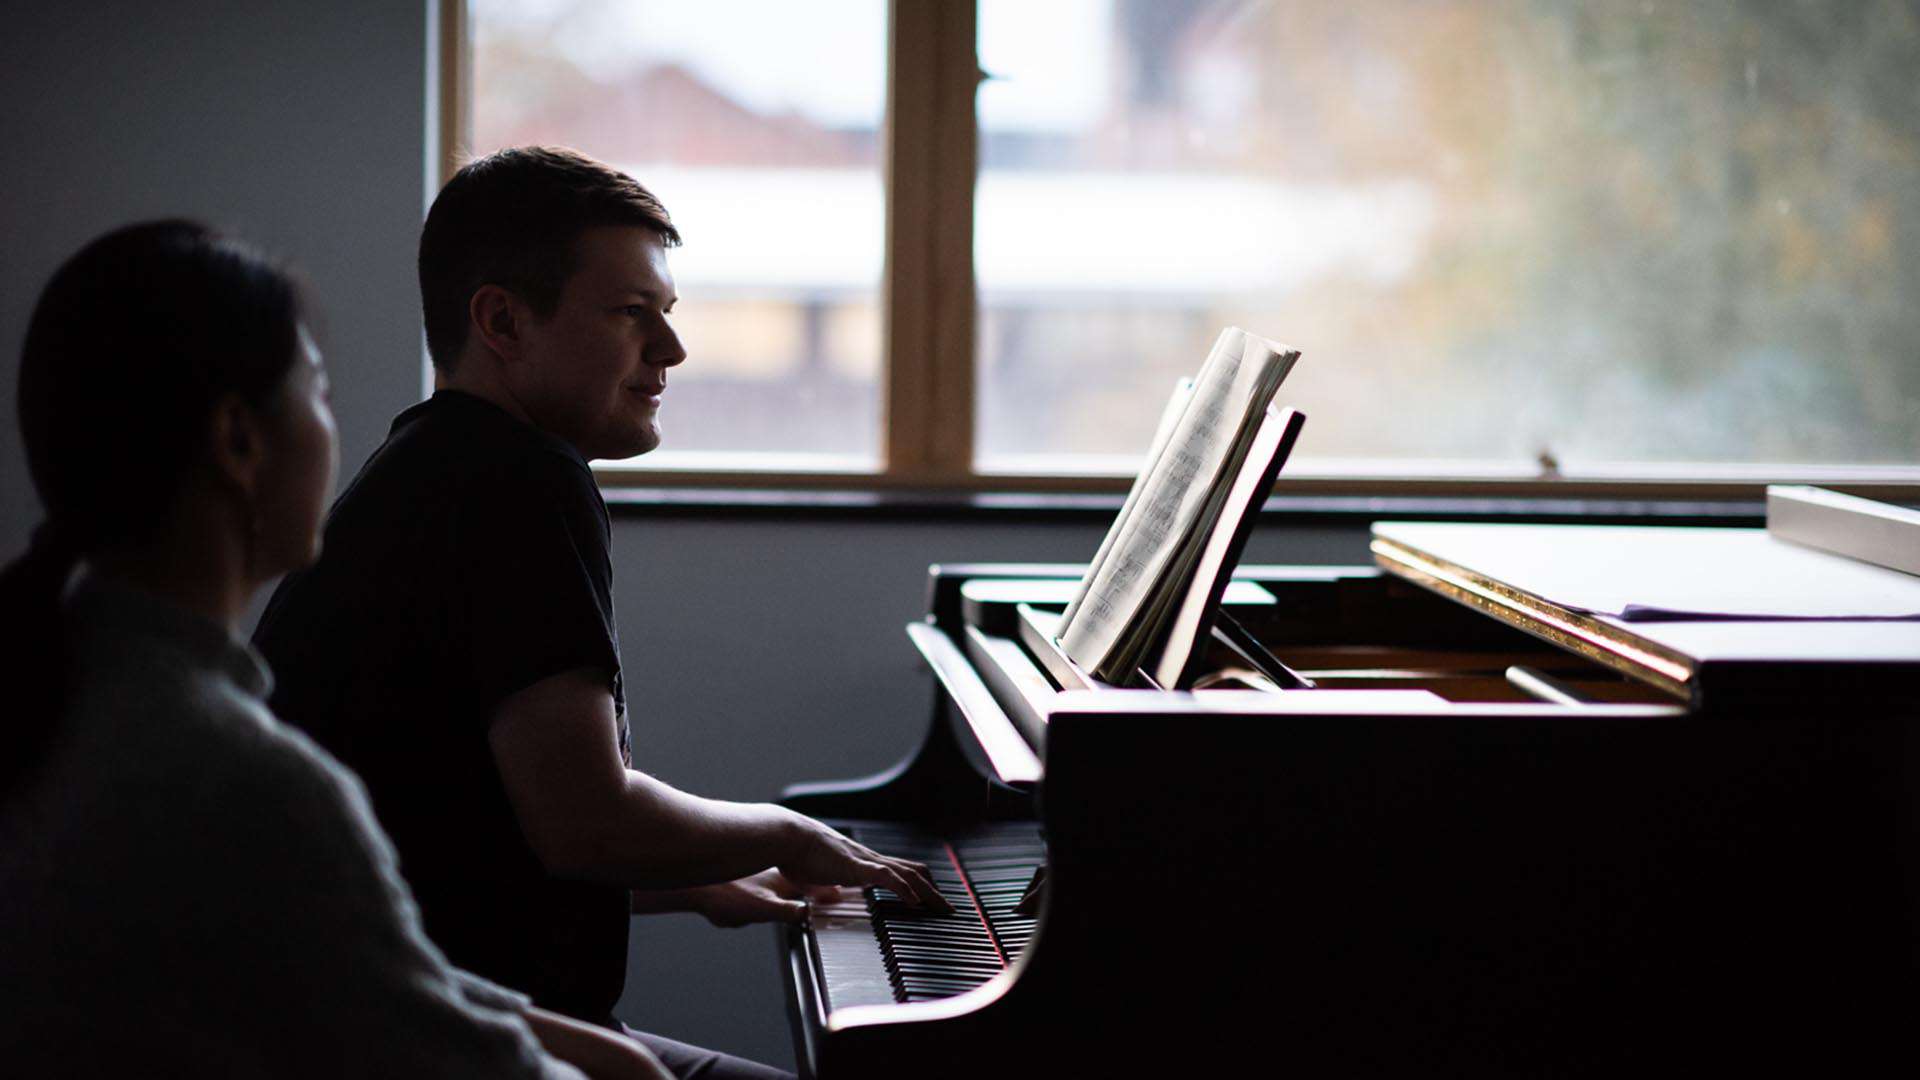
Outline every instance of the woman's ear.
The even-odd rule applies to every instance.
[[[504,361],[511,362],[520,358],[523,345],[522,329],[530,313],[523,301],[509,290],[498,285],[488,284],[478,288],[470,299],[469,310],[470,327],[486,349]]]
[[[250,499],[256,494],[264,466],[265,438],[258,413],[237,394],[228,392],[215,403],[209,433],[209,455],[217,471]]]

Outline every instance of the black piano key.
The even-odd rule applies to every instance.
[[[984,928],[977,924],[973,926],[935,925],[921,925],[896,921],[883,921],[882,925],[888,932],[904,937],[926,939],[987,940],[989,936]]]
[[[904,934],[924,936],[987,937],[987,930],[976,918],[971,924],[948,922],[918,922],[901,919],[889,919],[883,915],[876,921],[891,930],[896,930]]]
[[[909,981],[902,986],[911,1000],[914,995],[940,995],[949,996],[971,990],[983,984],[986,979],[968,981],[956,980],[939,980]]]
[[[904,988],[906,1000],[912,1001],[954,996],[977,988],[982,983],[951,984],[941,983],[939,984],[916,985]]]
[[[907,937],[891,936],[889,942],[896,951],[929,951],[949,953],[959,955],[975,955],[990,956],[994,955],[993,942],[989,940],[961,940],[920,937]]]
[[[999,971],[909,970],[898,973],[903,988],[929,988],[939,986],[953,986],[968,987],[978,985],[997,975]]]
[[[935,979],[958,979],[975,978],[982,982],[1006,970],[998,965],[988,966],[961,966],[913,964],[899,966],[899,972],[902,980]]]
[[[928,939],[895,939],[890,942],[893,952],[902,955],[913,954],[998,958],[992,943],[988,941],[956,942]]]
[[[887,930],[903,936],[925,939],[950,938],[957,940],[988,940],[989,936],[984,928],[977,924],[971,926],[945,925],[921,925],[885,920],[876,920]]]
[[[894,938],[889,943],[893,952],[903,955],[911,954],[944,955],[959,957],[978,957],[997,958],[997,954],[991,941],[955,941],[923,938],[911,939]]]
[[[987,965],[1000,968],[1000,955],[986,951],[966,953],[957,949],[925,949],[893,949],[894,963],[949,963],[955,967],[967,965]]]
[[[895,940],[914,941],[973,943],[990,946],[992,940],[983,928],[977,927],[933,927],[882,923],[881,927]]]
[[[927,957],[945,957],[955,959],[985,959],[997,962],[1000,957],[991,944],[963,945],[951,945],[946,943],[926,941],[897,941],[892,943],[891,954],[902,957],[922,956]]]
[[[910,993],[943,990],[953,993],[963,992],[985,983],[999,972],[970,974],[969,973],[906,973],[901,976],[901,989]]]
[[[895,953],[922,953],[961,956],[996,956],[992,941],[955,941],[925,938],[903,938],[894,937],[888,942]]]

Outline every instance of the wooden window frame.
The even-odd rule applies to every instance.
[[[1099,493],[1125,492],[1130,477],[979,472],[974,466],[976,293],[972,265],[974,184],[978,162],[975,96],[979,82],[976,4],[941,0],[889,0],[887,106],[881,149],[886,215],[883,281],[882,463],[878,471],[665,469],[597,462],[594,469],[605,487]],[[1633,475],[1564,475],[1547,466],[1536,474],[1500,464],[1478,474],[1284,476],[1275,493],[1310,496],[1620,499],[1758,500],[1767,483],[1816,483],[1873,498],[1920,502],[1920,467],[1839,466],[1713,467],[1713,476],[1686,475],[1679,469],[1648,468]],[[439,145],[433,191],[463,163],[471,139],[472,63],[467,0],[437,0],[433,44],[438,90],[433,122]]]

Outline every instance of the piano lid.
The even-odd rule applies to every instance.
[[[1702,707],[1774,706],[1814,701],[1912,705],[1920,702],[1920,579],[1772,539],[1761,529],[1410,523],[1381,522],[1373,528],[1372,551],[1384,569]]]

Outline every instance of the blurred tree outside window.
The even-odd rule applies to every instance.
[[[1920,6],[1906,0],[1835,3],[1644,0],[979,0],[979,173],[975,190],[976,357],[975,466],[980,472],[1130,473],[1176,377],[1195,371],[1220,326],[1236,324],[1304,350],[1282,397],[1310,417],[1292,473],[1523,476],[1543,454],[1570,475],[1711,475],[1811,467],[1894,475],[1920,460]],[[571,144],[627,169],[661,196],[687,235],[674,260],[691,360],[675,378],[663,415],[670,452],[708,459],[879,467],[883,228],[880,146],[887,52],[884,2],[708,3],[474,0],[474,151],[533,141]]]

